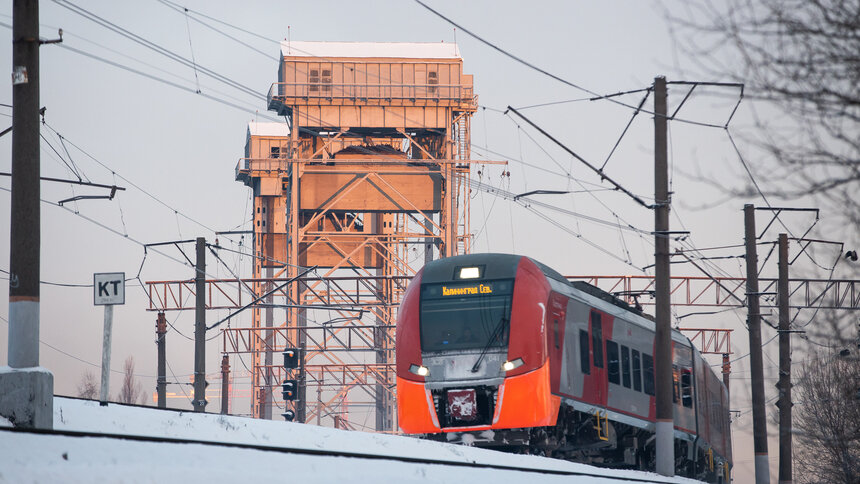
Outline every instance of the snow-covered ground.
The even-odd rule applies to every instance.
[[[113,404],[103,407],[96,402],[57,397],[54,401],[54,430],[111,434],[107,437],[27,433],[0,430],[0,483],[139,482],[143,483],[248,482],[287,481],[307,483],[326,482],[481,482],[504,483],[541,482],[614,483],[640,480],[656,482],[695,482],[685,479],[668,479],[649,473],[601,469],[542,457],[505,454],[474,448],[420,440],[409,437],[339,430],[311,425],[207,414],[199,414]],[[122,435],[179,439],[256,446],[248,448],[181,442],[167,442],[122,438]],[[396,457],[431,459],[478,466],[450,465],[399,461]],[[330,456],[324,452],[341,452],[379,456],[386,458]],[[484,466],[507,466],[522,467],[533,471],[505,470]],[[591,476],[552,474],[559,471],[597,475]],[[283,449],[302,449],[310,452],[283,451]],[[0,420],[0,427],[9,427],[8,421]]]

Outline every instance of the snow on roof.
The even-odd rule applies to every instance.
[[[460,59],[459,50],[456,43],[435,42],[339,42],[314,41],[281,41],[281,56],[312,57],[362,57],[385,58],[416,58],[439,59]]]
[[[266,122],[249,122],[248,127],[248,134],[254,136],[283,136],[285,137],[290,135],[289,127],[286,123]]]

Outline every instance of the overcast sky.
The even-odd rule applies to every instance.
[[[194,273],[177,250],[165,248],[146,257],[140,244],[204,236],[213,241],[213,231],[249,229],[250,191],[234,178],[234,167],[243,153],[247,122],[269,118],[264,101],[176,63],[48,0],[41,4],[41,37],[54,39],[58,27],[64,29],[64,44],[41,47],[41,104],[47,108],[42,134],[56,151],[43,142],[41,175],[62,178],[85,176],[93,182],[127,187],[113,200],[85,200],[57,208],[55,202],[72,196],[105,192],[43,182],[42,209],[42,282],[89,285],[94,272],[124,272],[145,281],[192,278]],[[654,215],[600,181],[591,171],[503,110],[591,96],[509,59],[410,1],[336,2],[230,2],[191,1],[182,5],[217,20],[185,15],[156,0],[145,2],[86,1],[85,9],[156,44],[194,61],[264,96],[277,77],[278,42],[290,35],[292,40],[450,42],[456,39],[481,106],[472,121],[472,157],[510,161],[508,167],[486,166],[480,180],[516,193],[537,189],[570,190],[576,193],[543,197],[546,202],[610,222],[651,231]],[[673,42],[659,3],[633,1],[579,2],[428,1],[433,7],[494,44],[589,91],[607,93],[647,88],[658,74],[673,80],[730,81],[696,76],[696,64]],[[472,201],[472,231],[477,235],[473,251],[514,252],[532,256],[568,275],[639,274],[654,261],[651,237],[547,211],[567,232],[517,204],[477,191]],[[691,238],[673,243],[673,248],[732,246],[743,242],[742,204],[765,205],[763,199],[727,199],[719,187],[745,186],[750,181],[724,130],[675,121],[670,124],[670,154],[673,201],[672,230],[690,230]],[[102,309],[93,306],[91,288],[41,285],[41,364],[54,372],[56,393],[73,395],[84,371],[98,373],[101,351]],[[602,165],[634,111],[609,101],[578,101],[521,110],[593,164]],[[127,303],[115,310],[112,367],[119,371],[126,356],[133,356],[146,392],[155,386],[155,313],[148,312],[144,291],[129,282]],[[641,197],[653,197],[653,121],[648,114],[639,114],[607,163],[606,172]],[[732,408],[743,412],[734,425],[737,478],[752,470],[747,359],[733,364]],[[677,117],[701,122],[724,124],[739,95],[733,89],[701,89],[687,101]],[[180,315],[168,336],[169,379],[187,382],[193,367],[192,313]],[[764,190],[778,190],[753,147],[744,141],[752,121],[752,105],[743,102],[731,124],[742,153]],[[748,352],[741,311],[685,318],[684,325],[736,329],[732,343],[736,358]],[[224,253],[229,269],[214,263],[208,267],[211,277],[250,276],[249,258]],[[12,124],[10,76],[0,76],[0,123]],[[712,275],[744,276],[742,259],[713,261]],[[0,227],[9,225],[9,179],[0,177]],[[776,344],[770,344],[765,362],[768,398],[774,395]],[[207,344],[207,366],[212,380],[220,362],[221,340],[217,337]],[[11,135],[0,137],[0,171],[11,171]],[[802,234],[813,220],[809,215],[792,215],[784,220],[794,234]],[[0,268],[8,272],[9,236],[0,237]],[[670,113],[687,93],[682,86],[670,87]],[[828,269],[838,253],[822,249],[815,254]],[[242,45],[194,21],[201,19],[248,44]],[[5,362],[7,333],[0,322],[0,361]],[[11,67],[11,41],[0,52],[0,64]],[[702,275],[693,268],[676,263],[672,274]],[[0,22],[11,25],[11,1],[5,0]],[[642,92],[614,98],[637,106]],[[835,226],[839,219],[823,212],[821,226]],[[827,272],[806,263],[806,274],[827,277]],[[0,297],[0,317],[7,319],[8,303]],[[239,237],[219,241],[238,250]],[[91,57],[107,60],[145,74],[134,73]],[[235,30],[217,21],[257,33],[261,38]],[[190,393],[190,387],[170,386],[170,391]],[[762,274],[775,275],[773,258]],[[740,255],[741,247],[713,255]],[[769,116],[773,111],[757,106],[758,115]],[[176,399],[170,405],[190,407],[186,400]],[[120,380],[116,372],[111,388],[118,391]],[[775,334],[767,328],[762,338],[767,341]],[[778,450],[771,441],[772,462]],[[765,236],[775,240],[777,229]]]

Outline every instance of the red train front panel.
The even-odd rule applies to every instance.
[[[552,395],[545,322],[550,310],[549,285],[541,269],[528,258],[497,254],[480,254],[444,259],[428,264],[411,283],[404,297],[398,319],[396,344],[397,354],[398,421],[405,433],[424,433],[517,428],[554,425],[561,399]]]

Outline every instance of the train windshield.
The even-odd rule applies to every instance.
[[[429,284],[422,285],[420,308],[420,333],[422,350],[426,352],[471,349],[482,349],[486,347],[503,347],[507,345],[509,333],[513,280],[499,280],[495,281],[476,281],[464,284],[459,282],[455,283]]]

